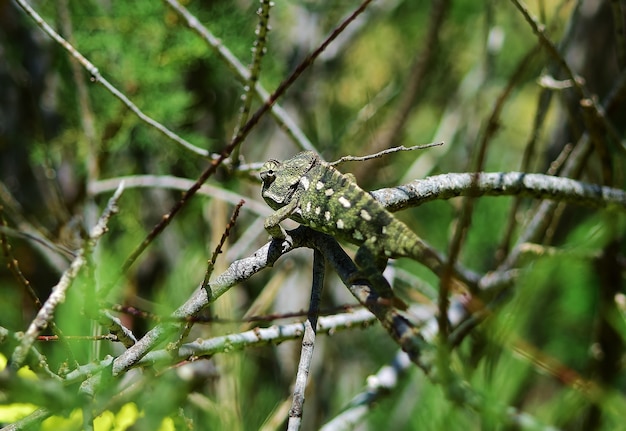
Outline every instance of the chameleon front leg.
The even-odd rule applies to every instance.
[[[264,222],[264,226],[265,230],[269,233],[272,238],[283,239],[287,236],[284,231],[280,226],[280,222],[290,217],[290,216],[297,207],[299,202],[295,199],[293,199],[286,205],[282,207],[277,210],[272,214],[266,218]]]

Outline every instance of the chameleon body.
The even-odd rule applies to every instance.
[[[379,267],[385,263],[387,258],[409,257],[423,264],[438,274],[442,268],[442,258],[402,222],[396,218],[368,193],[359,187],[352,176],[341,173],[322,159],[315,152],[306,151],[298,154],[292,158],[285,161],[269,160],[262,167],[260,175],[263,182],[262,195],[265,200],[275,212],[265,220],[265,229],[274,237],[285,237],[279,225],[282,220],[289,218],[339,239],[360,245],[356,258],[357,265],[361,268]]]

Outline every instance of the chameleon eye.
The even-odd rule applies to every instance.
[[[270,169],[263,171],[259,173],[261,180],[265,183],[269,183],[273,182],[276,176],[274,170]]]
[[[259,174],[261,179],[264,183],[269,184],[275,180],[276,176],[276,168],[281,164],[277,161],[272,159],[266,162],[261,169]]]

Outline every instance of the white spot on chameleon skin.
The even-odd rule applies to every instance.
[[[353,233],[353,238],[357,240],[358,241],[363,241],[364,239],[363,235],[360,231],[356,230]]]
[[[314,211],[316,215],[319,215],[321,213],[321,209],[318,205],[318,207],[316,207]]]
[[[343,196],[342,196],[338,198],[338,202],[344,207],[346,208],[350,208],[351,206],[351,205],[350,201]]]
[[[372,219],[371,215],[364,209],[363,208],[360,212],[360,215],[363,220],[367,221],[371,221]]]
[[[344,223],[342,219],[338,219],[336,223],[337,228],[339,229],[343,229],[345,227]]]
[[[329,197],[333,195],[334,194],[334,190],[331,188],[328,189],[324,191],[325,195]]]
[[[382,234],[385,235],[387,234],[387,228],[388,227],[384,226],[382,228]]]
[[[329,211],[325,211],[324,216],[327,221],[330,221],[331,215]]]
[[[300,178],[300,182],[305,190],[308,190],[310,186],[310,182],[308,178],[303,176],[303,177]]]
[[[309,202],[311,201],[307,202],[306,208],[306,212],[310,212],[311,210],[311,202]]]
[[[325,184],[323,182],[319,181],[316,184],[316,189],[318,190],[322,190],[320,189],[324,188]]]

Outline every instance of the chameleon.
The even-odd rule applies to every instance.
[[[405,224],[394,216],[370,194],[359,187],[351,174],[342,174],[313,151],[304,151],[285,161],[271,159],[264,164],[260,172],[262,183],[262,197],[275,212],[265,219],[264,226],[267,232],[274,238],[285,238],[279,223],[288,218],[313,229],[359,246],[354,262],[365,273],[373,274],[372,268],[377,268],[381,274],[388,258],[408,257],[421,263],[440,276],[444,266],[442,257],[430,247]]]

